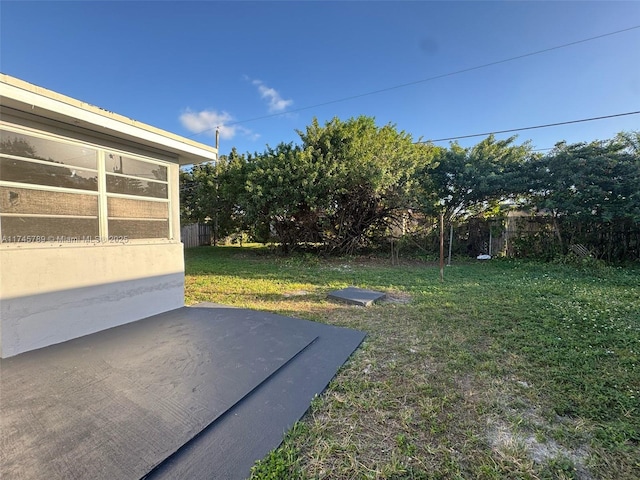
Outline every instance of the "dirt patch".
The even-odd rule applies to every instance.
[[[411,302],[412,298],[410,294],[403,292],[388,292],[384,298],[381,303],[407,304]]]
[[[494,383],[489,388],[484,388],[471,376],[467,375],[457,379],[456,383],[467,401],[493,405],[495,410],[485,416],[487,427],[485,431],[487,441],[493,450],[502,457],[515,459],[525,457],[537,465],[545,465],[561,461],[569,461],[573,465],[575,478],[582,480],[589,480],[593,478],[586,466],[590,455],[586,444],[571,448],[561,444],[552,437],[553,433],[559,426],[572,424],[572,420],[567,418],[557,418],[557,424],[543,417],[541,409],[519,392],[536,388],[532,384],[512,376]]]
[[[509,423],[501,419],[491,419],[487,431],[487,437],[493,449],[503,455],[508,455],[515,451],[524,450],[529,458],[537,464],[542,465],[561,459],[567,459],[571,461],[575,469],[576,478],[583,480],[589,480],[593,478],[585,466],[589,456],[585,447],[571,450],[561,445],[554,440],[549,438],[539,439],[534,435],[525,431],[519,432],[515,431]]]

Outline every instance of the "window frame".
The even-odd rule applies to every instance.
[[[31,127],[0,120],[0,131],[30,136],[78,147],[89,148],[96,151],[96,170],[82,167],[70,167],[97,173],[97,190],[76,189],[68,187],[0,180],[0,187],[29,189],[38,191],[88,195],[97,197],[98,207],[97,217],[99,238],[90,239],[82,235],[72,235],[54,238],[35,235],[31,238],[22,237],[20,241],[2,241],[2,237],[12,238],[12,234],[3,232],[0,220],[0,248],[11,248],[29,246],[97,245],[167,243],[174,243],[178,240],[175,237],[176,227],[175,223],[171,174],[171,162],[127,150],[116,144],[103,145],[82,139],[65,136]],[[119,198],[166,204],[167,218],[141,218],[109,217],[108,198]],[[166,181],[115,173],[106,171],[106,158],[107,154],[115,154],[148,164],[166,168],[167,177]],[[110,236],[108,223],[110,219],[152,222],[167,222],[167,237],[129,238],[125,236]],[[162,198],[111,192],[107,192],[107,175],[112,175],[162,184],[166,185],[167,197]],[[95,219],[95,216],[77,215],[33,214],[7,213],[0,211],[0,219],[9,217]],[[2,157],[39,164],[52,165],[56,166],[60,164],[43,160],[1,153]]]

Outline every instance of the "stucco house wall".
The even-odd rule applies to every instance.
[[[0,264],[0,357],[8,357],[137,320],[182,306],[184,299],[184,265],[179,220],[179,165],[217,160],[217,149],[155,128],[5,75],[0,75]]]

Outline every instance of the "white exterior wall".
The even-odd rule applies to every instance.
[[[179,221],[179,165],[217,160],[217,149],[138,122],[5,75],[0,74],[0,106],[3,123],[63,137],[95,147],[114,148],[160,162],[167,166],[170,234],[168,239],[133,239],[125,243],[6,243],[0,242],[0,358],[8,357],[134,321],[184,305],[184,264]]]
[[[184,292],[184,270],[182,243],[159,244],[69,245],[0,249],[0,357],[7,357],[120,325],[183,306]]]
[[[148,159],[160,156],[167,168],[171,239],[128,240],[124,243],[85,243],[79,236],[77,243],[0,243],[0,358],[4,358],[134,321],[183,306],[184,302],[184,267],[183,246],[180,242],[179,207],[179,164],[167,163],[163,154],[147,154]],[[72,138],[71,132],[58,129],[51,125],[41,125],[43,132],[65,133]],[[38,123],[28,122],[32,131],[37,131]],[[75,141],[83,141],[83,136],[73,135]],[[6,123],[11,117],[5,115],[3,119]],[[92,137],[85,137],[93,146]]]

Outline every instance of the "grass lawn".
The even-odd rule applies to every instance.
[[[283,445],[254,467],[254,478],[293,479],[579,478],[640,479],[640,269],[603,267],[586,269],[571,266],[510,261],[470,262],[446,267],[444,283],[440,283],[438,266],[413,260],[393,267],[388,260],[362,257],[320,260],[313,256],[279,257],[262,248],[202,247],[186,251],[186,303],[209,301],[283,314],[363,330],[369,335],[304,417],[288,434]],[[328,291],[350,285],[387,292],[390,300],[367,308],[336,304],[325,299]]]

